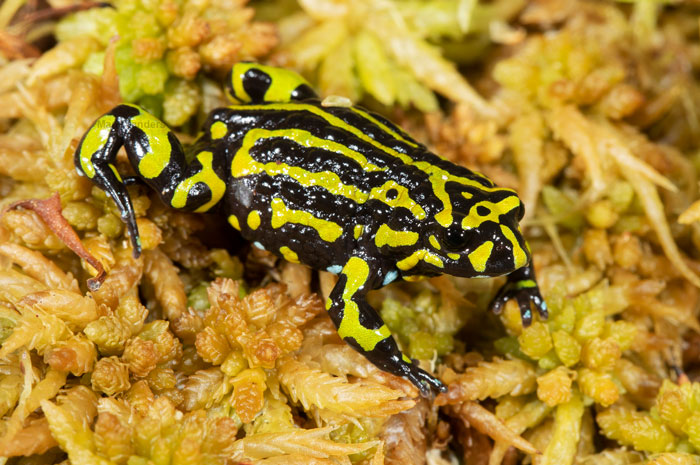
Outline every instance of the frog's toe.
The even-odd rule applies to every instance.
[[[442,382],[418,366],[417,361],[404,356],[398,352],[390,357],[385,357],[375,360],[371,360],[381,369],[397,376],[407,379],[419,389],[422,396],[428,398],[433,397],[433,392],[446,392],[447,389]]]
[[[533,316],[531,308],[533,304],[540,316],[544,319],[548,318],[548,312],[546,303],[541,295],[538,287],[519,287],[516,282],[515,284],[508,283],[501,289],[492,302],[490,306],[491,310],[496,314],[500,314],[507,301],[515,298],[521,313],[522,321],[523,326],[527,327],[531,324]]]
[[[494,314],[498,315],[502,312],[503,308],[507,302],[512,297],[508,291],[507,286],[503,286],[499,291],[492,301],[490,305],[490,309]]]
[[[532,314],[529,296],[525,293],[519,291],[515,296],[520,310],[522,323],[523,327],[529,327],[532,322]]]
[[[422,396],[428,398],[433,397],[435,392],[446,392],[447,390],[446,386],[439,380],[427,372],[418,367],[415,362],[411,364],[406,364],[407,372],[404,376],[414,384],[419,389]]]
[[[543,319],[548,319],[548,310],[547,305],[545,301],[542,297],[540,293],[539,288],[536,287],[528,290],[530,291],[528,294],[529,299],[534,305],[540,315]]]

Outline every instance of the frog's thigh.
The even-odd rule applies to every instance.
[[[365,300],[365,295],[372,287],[370,283],[372,275],[369,264],[363,258],[352,256],[343,268],[338,282],[331,295],[327,304],[327,308],[331,317],[338,328],[338,334],[363,352],[372,352],[378,344],[391,336],[389,329],[376,312]]]

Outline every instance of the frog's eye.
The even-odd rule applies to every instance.
[[[469,238],[466,230],[463,229],[460,224],[458,224],[446,229],[443,236],[443,243],[446,249],[450,251],[461,251],[467,248],[469,242]]]
[[[519,221],[521,221],[523,218],[525,214],[525,207],[523,203],[521,202],[519,206],[519,209],[517,214],[518,220]]]

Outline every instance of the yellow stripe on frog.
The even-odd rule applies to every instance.
[[[421,261],[431,264],[439,268],[443,268],[444,266],[443,260],[437,255],[426,249],[420,249],[415,251],[407,257],[397,262],[396,267],[403,271],[409,270],[413,268]]]
[[[147,179],[153,179],[159,176],[171,160],[172,148],[169,137],[170,129],[159,119],[144,111],[138,106],[130,104],[125,104],[138,110],[139,114],[130,118],[130,122],[136,127],[141,129],[147,138],[148,144],[148,150],[142,157],[138,165],[137,170],[140,175]]]
[[[524,249],[521,247],[519,242],[512,229],[505,225],[501,224],[500,227],[503,234],[507,240],[511,243],[513,247],[514,269],[518,269],[528,264],[528,256]]]
[[[201,171],[180,182],[174,192],[171,201],[172,208],[183,208],[186,204],[189,192],[198,183],[204,183],[210,190],[212,195],[209,201],[196,209],[196,212],[206,212],[217,203],[223,197],[226,187],[224,181],[219,178],[213,169],[213,153],[209,151],[204,151],[197,154],[196,158],[202,166]]]
[[[375,243],[376,247],[380,248],[386,245],[390,247],[398,247],[415,245],[419,238],[419,234],[412,231],[397,231],[392,229],[386,224],[382,224],[378,229],[375,235]]]
[[[339,238],[342,234],[343,230],[341,226],[334,222],[318,218],[306,211],[289,209],[281,198],[273,198],[270,204],[272,210],[271,227],[277,229],[288,223],[298,224],[310,227],[316,230],[322,240],[329,242],[333,242]]]
[[[407,188],[391,180],[387,181],[381,186],[373,188],[369,193],[362,191],[356,186],[343,183],[337,174],[329,171],[315,172],[309,171],[301,167],[275,162],[261,163],[253,158],[250,153],[257,141],[273,137],[286,138],[306,147],[320,148],[344,155],[356,161],[366,171],[381,171],[386,170],[370,163],[363,155],[338,143],[319,138],[304,130],[269,130],[256,128],[249,131],[244,138],[242,145],[232,160],[231,175],[237,178],[262,173],[272,176],[284,175],[290,177],[304,187],[318,186],[325,189],[332,194],[344,197],[361,204],[370,199],[376,199],[394,208],[402,207],[408,209],[418,220],[426,218],[425,210],[411,198]],[[397,189],[398,195],[392,199],[386,198],[386,192],[390,189]]]

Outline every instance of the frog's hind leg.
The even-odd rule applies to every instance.
[[[138,178],[157,191],[164,202],[176,208],[201,211],[206,211],[219,201],[223,194],[223,181],[213,168],[214,156],[212,152],[200,152],[190,164],[186,163],[182,146],[173,133],[164,123],[137,106],[123,103],[96,120],[83,137],[75,153],[75,162],[78,172],[85,175],[106,192],[114,200],[129,231],[135,256],[140,256],[141,248],[133,207],[125,185],[133,182],[133,178],[122,179],[114,164],[118,150],[124,146],[131,164]]]
[[[228,76],[226,89],[229,99],[235,102],[246,103],[283,102],[298,101],[318,97],[308,82],[296,72],[286,69],[246,62],[241,62],[234,65]]]
[[[444,391],[445,387],[441,382],[420,368],[410,359],[401,353],[387,326],[364,298],[377,279],[377,273],[366,259],[355,255],[348,260],[341,273],[337,284],[330,294],[327,307],[332,320],[338,329],[338,334],[349,344],[379,368],[392,374],[406,378],[419,388],[423,396],[430,396],[431,390]]]

